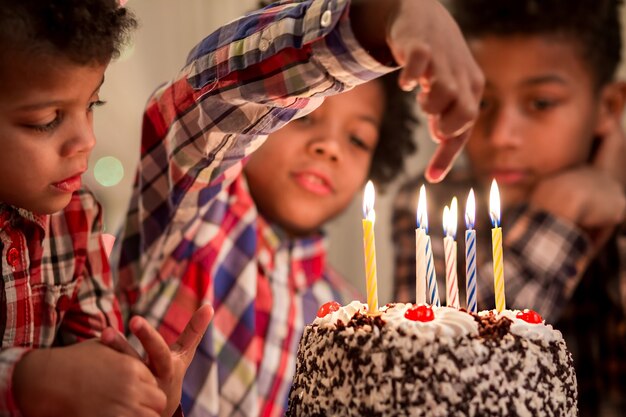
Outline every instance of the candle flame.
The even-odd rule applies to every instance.
[[[423,184],[420,188],[417,207],[416,218],[417,227],[420,227],[424,229],[427,234],[428,232],[428,220],[427,211],[426,194],[425,187]]]
[[[363,204],[363,213],[365,218],[370,221],[374,222],[375,220],[374,201],[375,203],[375,191],[374,186],[371,180],[369,180],[366,185],[364,193]]]
[[[450,210],[448,206],[446,205],[443,210],[443,215],[442,220],[444,238],[450,235],[450,224],[449,226],[450,218]]]
[[[415,213],[415,222],[417,226],[416,228],[428,228],[428,220],[426,217],[426,188],[423,183],[420,188],[419,195],[417,198],[417,209]],[[423,223],[426,222],[426,224]]]
[[[469,192],[466,205],[465,218],[466,228],[470,230],[474,228],[475,224],[475,197],[474,192],[472,187]]]
[[[453,197],[451,202],[448,220],[448,231],[454,240],[456,238],[457,231],[458,213],[458,201],[456,197]]]
[[[497,183],[494,178],[492,182],[490,192],[490,215],[493,227],[500,227],[500,198],[499,191]]]

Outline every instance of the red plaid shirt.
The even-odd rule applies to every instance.
[[[81,190],[74,194],[69,204],[63,211],[50,215],[38,215],[0,203],[0,241],[3,282],[1,295],[0,328],[2,336],[2,350],[0,354],[0,415],[20,415],[13,396],[12,382],[15,365],[25,353],[32,349],[62,346],[98,336],[102,329],[110,325],[121,329],[121,315],[114,295],[107,258],[101,238],[101,208],[91,193]]]

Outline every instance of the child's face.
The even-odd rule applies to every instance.
[[[498,182],[505,206],[526,201],[533,186],[544,177],[586,162],[590,155],[592,143],[599,124],[599,99],[594,90],[591,76],[572,43],[537,37],[502,37],[490,36],[469,42],[473,52],[487,79],[481,111],[466,149],[473,171],[477,177],[487,185],[494,177]]]
[[[378,138],[378,132],[384,110],[384,96],[382,86],[375,81],[360,86],[348,92],[327,98],[321,106],[306,117],[293,121],[275,133],[253,154],[245,168],[245,172],[250,185],[251,193],[261,213],[293,234],[300,235],[312,232],[345,209],[355,195],[364,185]]]
[[[0,201],[41,214],[48,214],[61,210],[69,203],[71,196],[81,185],[81,176],[86,170],[89,155],[95,143],[92,124],[92,108],[98,101],[98,92],[103,80],[106,65],[80,66],[61,58],[45,56],[27,57],[22,54],[15,54],[8,65],[6,58],[0,69]]]

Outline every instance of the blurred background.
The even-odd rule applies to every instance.
[[[88,186],[93,190],[104,207],[106,233],[116,234],[123,223],[139,154],[140,129],[144,104],[154,89],[176,74],[183,64],[189,50],[202,38],[223,24],[256,7],[257,0],[226,1],[222,0],[131,0],[126,4],[137,16],[141,25],[133,37],[133,41],[107,71],[106,80],[101,91],[101,99],[109,103],[105,106],[97,109],[95,119],[97,145],[92,155],[89,169],[84,178]],[[434,148],[424,128],[417,131],[419,151],[409,159],[406,172],[387,188],[384,194],[376,193],[376,240],[379,298],[381,304],[391,301],[393,268],[390,230],[391,202],[397,188],[405,179],[421,172]],[[358,195],[349,209],[327,227],[330,243],[330,263],[365,294],[361,221],[362,217],[361,207],[362,195]]]

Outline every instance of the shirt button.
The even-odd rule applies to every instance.
[[[332,12],[329,10],[327,10],[322,13],[320,23],[323,28],[329,27],[328,26],[331,24],[332,20]]]
[[[259,45],[259,47],[260,51],[265,52],[269,48],[270,44],[270,42],[266,39],[261,39]]]
[[[19,261],[20,254],[18,249],[14,247],[11,247],[8,251],[6,257],[7,261],[10,266],[14,267],[18,265]]]

